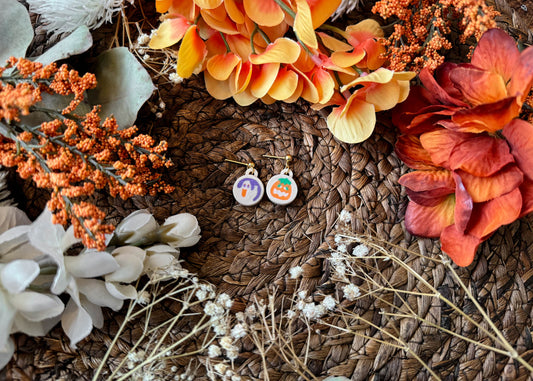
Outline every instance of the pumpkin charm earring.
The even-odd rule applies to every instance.
[[[248,166],[248,168],[243,176],[239,177],[235,182],[233,186],[233,194],[236,201],[242,205],[247,206],[253,206],[260,202],[264,193],[264,186],[258,177],[258,173],[253,163],[244,163],[226,159],[226,161]]]
[[[264,155],[266,157],[273,158],[286,159],[285,168],[278,174],[269,179],[266,188],[268,198],[274,203],[280,205],[286,205],[291,203],[296,198],[298,191],[297,185],[293,177],[293,173],[289,166],[289,164],[292,159],[290,155],[283,157]]]

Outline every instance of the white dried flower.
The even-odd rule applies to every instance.
[[[223,336],[219,341],[219,343],[222,348],[227,350],[233,346],[233,339],[229,336]]]
[[[228,369],[228,365],[224,363],[219,363],[214,366],[215,371],[219,373],[220,374],[225,374],[226,370]]]
[[[220,336],[224,336],[227,334],[228,330],[227,322],[223,319],[212,320],[212,328],[216,335]]]
[[[185,79],[181,77],[176,73],[174,72],[169,74],[169,79],[172,83],[177,84],[179,84],[183,82],[184,80]]]
[[[221,356],[222,353],[220,347],[215,344],[211,344],[208,348],[208,356],[211,358],[215,358]]]
[[[83,25],[87,26],[90,29],[95,29],[101,26],[105,22],[111,22],[113,17],[123,6],[124,0],[27,0],[30,7],[30,12],[40,14],[45,31],[58,35],[71,32]]]
[[[242,324],[236,324],[231,330],[231,336],[235,339],[237,340],[243,337],[247,334],[245,326]]]
[[[342,242],[343,241],[343,237],[341,235],[337,234],[336,236],[335,234],[334,240],[336,244],[338,244]]]
[[[369,248],[365,245],[361,244],[353,248],[352,255],[359,258],[362,258],[367,256],[369,252]]]
[[[307,296],[307,292],[306,290],[303,290],[299,291],[297,295],[299,299],[305,299]]]
[[[351,283],[342,288],[344,295],[347,300],[352,301],[354,300],[361,295],[359,288],[355,285]]]
[[[340,278],[344,278],[347,270],[346,266],[343,264],[339,264],[335,266],[335,272],[336,276]]]
[[[287,318],[291,320],[295,318],[297,314],[294,310],[288,310],[286,314]]]
[[[207,302],[204,308],[204,312],[209,316],[219,316],[223,315],[225,311],[223,307],[216,303],[212,301],[208,301],[210,302]]]
[[[217,303],[227,309],[231,308],[231,307],[233,304],[233,302],[228,294],[224,293],[222,293],[217,297],[216,302]]]
[[[289,272],[290,274],[290,278],[294,279],[298,278],[302,275],[303,271],[302,267],[300,266],[296,266],[291,268],[290,268]]]
[[[150,37],[148,34],[144,33],[143,33],[138,36],[136,43],[137,46],[147,46],[150,41]]]
[[[145,290],[137,293],[137,303],[142,305],[146,305],[150,302],[151,298],[151,293]]]
[[[203,289],[198,289],[195,294],[197,298],[199,301],[203,301],[207,299],[207,291]]]
[[[244,322],[246,317],[244,313],[242,312],[237,312],[235,315],[235,316],[237,320],[238,321],[242,323],[243,322]]]
[[[232,375],[231,380],[232,381],[241,381],[241,377],[238,375],[234,375],[236,374]]]
[[[331,295],[327,295],[323,300],[321,303],[327,310],[334,310],[336,305],[336,301]]]
[[[177,372],[178,369],[177,366],[172,366],[171,369],[172,372]]]
[[[337,247],[338,252],[343,253],[347,253],[347,245],[345,244],[339,244]]]
[[[229,360],[233,361],[236,359],[237,359],[239,352],[238,347],[234,346],[232,346],[232,347],[226,350],[226,356]]]
[[[346,210],[342,210],[340,214],[339,215],[339,221],[346,224],[351,222],[352,218],[352,214]]]
[[[306,303],[303,309],[302,310],[303,315],[307,318],[313,320],[320,318],[325,312],[326,310],[323,305],[318,305],[314,303]]]
[[[250,306],[246,307],[245,312],[244,312],[247,318],[253,319],[257,317],[257,310],[255,306],[256,305],[248,305]]]

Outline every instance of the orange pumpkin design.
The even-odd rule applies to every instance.
[[[288,204],[293,201],[296,196],[297,191],[297,187],[293,179],[286,175],[276,175],[270,179],[267,186],[268,192],[267,194],[270,200],[275,203],[281,205]]]

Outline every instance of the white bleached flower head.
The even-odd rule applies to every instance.
[[[321,303],[327,310],[334,310],[336,305],[336,300],[330,295],[326,295],[328,296],[325,296]]]
[[[233,302],[228,294],[224,293],[222,293],[217,297],[216,302],[217,303],[227,309],[230,309],[233,304]]]
[[[224,349],[228,349],[232,347],[233,345],[233,339],[229,336],[223,336],[219,341],[220,346]]]
[[[359,288],[355,285],[351,283],[346,285],[342,288],[342,290],[346,299],[350,301],[354,301],[355,299],[361,295]]]
[[[201,239],[200,232],[201,230],[196,217],[188,213],[180,213],[167,218],[159,230],[160,238],[161,241],[175,248],[178,247],[189,247],[195,245]]]
[[[365,245],[364,244],[360,244],[356,246],[355,246],[352,252],[352,255],[359,258],[362,258],[367,256],[369,252],[369,248]]]
[[[307,318],[311,320],[315,320],[321,318],[319,317],[323,316],[326,311],[326,310],[323,305],[319,304],[317,304],[310,302],[312,303],[306,303],[302,309],[302,314]]]
[[[174,84],[179,84],[183,82],[184,80],[184,78],[183,78],[176,73],[177,72],[173,72],[169,74],[169,80]]]
[[[237,340],[243,337],[247,334],[245,326],[242,324],[236,324],[231,330],[231,336],[236,340]]]
[[[239,354],[239,350],[237,346],[231,346],[230,348],[226,349],[226,356],[229,360],[233,361],[236,360]]]
[[[31,12],[39,14],[46,31],[57,35],[71,32],[83,25],[91,29],[95,29],[101,26],[105,22],[111,22],[113,17],[123,6],[124,0],[28,0]]]
[[[338,252],[343,253],[347,253],[347,245],[343,243],[341,245],[340,243],[337,247]]]
[[[295,279],[299,278],[303,273],[303,270],[301,266],[295,266],[291,268],[290,268],[289,272],[290,274],[290,278]]]
[[[151,213],[146,210],[138,210],[131,213],[120,222],[115,229],[114,234],[113,243],[117,245],[130,245],[139,246],[148,244],[154,242],[157,238],[157,234],[159,227],[159,225]]]
[[[352,219],[352,214],[346,210],[342,210],[340,214],[339,215],[339,221],[346,224],[350,223]]]
[[[220,348],[220,347],[215,344],[211,344],[208,348],[208,356],[211,358],[215,358],[221,356],[222,352]]]

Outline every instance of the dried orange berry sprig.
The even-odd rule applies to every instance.
[[[431,71],[444,62],[444,54],[451,49],[455,42],[451,36],[453,30],[459,31],[459,42],[464,43],[473,36],[477,41],[486,30],[496,27],[495,18],[499,14],[493,7],[488,6],[484,0],[403,0],[379,0],[371,10],[385,19],[396,17],[397,21],[394,25],[394,32],[384,41],[387,48],[387,55],[390,70],[412,70],[418,72],[425,66]]]
[[[100,189],[106,189],[111,196],[126,199],[133,196],[154,195],[158,192],[170,193],[175,189],[163,181],[159,169],[171,167],[172,162],[164,157],[168,144],[164,141],[157,143],[151,136],[139,134],[135,126],[119,131],[117,122],[112,117],[102,121],[98,114],[99,108],[95,107],[83,117],[75,115],[73,111],[83,99],[84,91],[95,86],[96,82],[92,73],[82,76],[64,66],[58,68],[53,64],[45,66],[22,59],[10,59],[7,67],[17,67],[9,75],[5,75],[5,68],[0,68],[0,164],[9,167],[16,166],[21,178],[31,178],[38,187],[52,189],[51,198],[47,205],[54,215],[54,222],[66,225],[69,221],[73,226],[76,237],[81,238],[87,247],[105,248],[105,235],[113,231],[113,226],[104,224],[105,214],[94,205],[80,200]],[[72,102],[63,110],[48,109],[39,105],[42,92],[64,95],[74,95]],[[51,119],[36,126],[28,126],[21,117],[37,111],[45,114]]]

